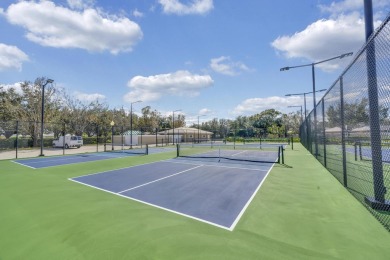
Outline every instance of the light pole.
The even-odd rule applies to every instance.
[[[207,116],[205,115],[199,115],[197,116],[198,118],[198,143],[200,143],[199,139],[200,137],[199,138],[200,131],[200,127],[199,118],[203,116]]]
[[[354,52],[348,52],[350,53],[345,53],[338,56],[334,57],[324,60],[308,64],[301,65],[295,66],[284,67],[279,70],[281,71],[285,71],[290,69],[304,67],[311,66],[312,68],[312,72],[313,98],[313,102],[314,122],[315,151],[316,158],[318,155],[318,144],[316,136],[317,134],[317,123],[316,104],[316,99],[315,92],[316,94],[315,83],[315,65],[316,65],[337,59],[341,59],[345,57],[352,56]]]
[[[174,122],[174,113],[182,110],[180,109],[173,111],[173,146],[175,142],[174,139],[174,127],[175,129]]]
[[[130,120],[130,149],[132,149],[132,130],[133,132],[132,127],[132,120],[133,122],[132,117],[133,113],[132,110],[132,106],[133,104],[142,102],[141,100],[137,100],[139,101],[131,102]]]
[[[306,147],[309,143],[308,126],[307,117],[306,100],[306,96],[307,94],[311,94],[313,92],[306,92],[302,93],[287,94],[284,96],[299,96],[303,95],[304,97],[304,106],[305,116],[306,132],[305,130],[306,138]],[[315,92],[322,92],[327,90],[325,89],[320,89],[322,90],[318,90]]]
[[[41,141],[40,154],[39,156],[44,156],[43,151],[43,144],[44,146],[43,138],[44,120],[44,97],[45,87],[48,83],[52,83],[55,81],[51,79],[47,79],[45,83],[42,86],[42,94],[41,101],[42,99],[41,110],[41,130],[40,137]]]
[[[114,150],[114,126],[115,124],[113,120],[112,120],[110,124],[111,126],[112,137],[111,140],[112,138],[111,142],[112,146],[112,150]]]
[[[304,93],[300,93],[288,94],[284,95],[287,96],[299,96],[303,95],[304,97],[304,105],[305,117],[305,121],[307,116],[306,101],[306,96],[307,94],[311,94],[313,92],[305,92]],[[320,90],[315,91],[317,92],[322,92],[328,90],[326,89],[322,89]],[[293,107],[292,105],[291,107]]]

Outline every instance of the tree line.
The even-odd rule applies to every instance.
[[[112,130],[121,131],[130,130],[130,112],[124,108],[110,108],[107,103],[96,101],[86,103],[49,84],[45,87],[44,96],[44,113],[45,131],[53,133],[57,137],[65,132],[76,135],[84,135],[90,137],[98,135],[110,136]],[[213,132],[215,137],[240,136],[246,138],[272,135],[280,137],[298,133],[300,122],[300,113],[284,114],[272,108],[251,116],[239,116],[234,119],[213,119],[199,124],[192,124],[191,127]],[[24,126],[24,131],[37,142],[40,130],[42,94],[43,86],[47,79],[42,76],[33,82],[27,81],[20,83],[20,92],[13,88],[5,88],[0,86],[0,134],[10,137],[14,133],[14,121],[30,123]],[[175,115],[174,121],[172,115],[165,115],[149,106],[144,106],[139,114],[133,114],[132,121],[132,128],[152,133],[166,129],[173,129],[173,121],[175,128],[186,126],[186,117],[182,114]]]

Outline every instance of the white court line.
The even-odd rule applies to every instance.
[[[130,197],[117,193],[94,186],[81,182],[72,179],[68,179],[70,180],[79,184],[80,184],[93,188],[113,194],[121,197],[124,198],[132,200],[146,205],[155,207],[169,212],[173,213],[189,218],[205,223],[221,228],[226,230],[233,231],[226,227],[221,225],[205,220],[189,215],[179,212],[166,208],[150,203],[140,200]]]
[[[260,183],[256,189],[239,214],[233,223],[230,227],[230,230],[233,231],[233,230],[243,215],[246,210],[249,206],[252,201],[260,188],[264,182],[266,178],[267,178],[272,169],[275,164],[272,164],[272,165]]]
[[[165,179],[175,176],[179,174],[181,174],[185,172],[190,171],[197,168],[204,166],[202,165],[198,165],[198,166],[182,171],[165,177],[158,179],[155,180],[147,183],[142,184],[138,186],[134,187],[118,192],[119,193],[121,193],[132,190],[148,185]]]
[[[166,159],[168,160],[158,161],[150,162],[136,165],[124,167],[122,168],[114,169],[100,172],[88,174],[75,177],[69,178],[69,180],[70,180],[74,178],[79,178],[94,175],[108,172],[120,170],[137,167],[140,166],[151,164],[163,162],[164,163],[170,163],[167,161],[171,159]]]
[[[74,155],[66,155],[64,156],[58,155],[54,156],[48,156],[37,158],[24,159],[20,159],[20,161],[29,161],[29,163],[34,164],[38,164],[44,162],[55,162],[67,160],[70,158],[76,158],[76,156]],[[49,159],[51,160],[46,160]],[[57,158],[59,159],[56,159]]]
[[[235,227],[254,198],[258,191],[273,168],[274,164],[270,167],[260,183],[238,215],[235,220],[230,227],[223,226],[215,223],[176,211],[157,205],[150,203],[121,194],[121,193],[141,187],[164,179],[169,178],[182,173],[201,167],[233,168],[237,169],[259,171],[265,171],[258,169],[250,169],[234,167],[223,166],[207,165],[196,164],[186,163],[180,163],[182,164],[197,165],[194,167],[159,179],[119,192],[114,192],[107,190],[75,180],[71,178],[67,179],[74,182],[103,191],[129,199],[135,201],[151,206],[161,209],[183,216],[205,223],[224,229],[229,231],[233,231]],[[179,162],[161,161],[159,162],[175,163],[179,163]],[[145,163],[147,164],[136,165],[139,166],[153,163]],[[107,171],[105,172],[115,171],[119,169]],[[128,168],[137,167],[133,166],[131,167],[126,167]],[[93,174],[88,174],[90,175],[99,174],[95,173]],[[121,169],[126,169],[125,167]],[[88,176],[87,174],[83,176]]]
[[[96,155],[96,156],[97,157],[108,157],[108,158],[92,160],[90,161],[83,161],[75,162],[64,164],[62,164],[47,166],[35,168],[31,166],[21,163],[18,164],[35,169],[42,169],[54,167],[72,165],[72,164],[87,163],[99,161],[117,159],[121,159],[127,157],[132,157],[130,156],[110,156]],[[59,155],[58,156],[65,157],[64,159],[54,160],[44,160],[46,158],[38,158],[24,159],[20,159],[21,161],[32,160],[38,160],[40,161],[34,162],[33,163],[33,164],[47,162],[56,162],[60,161],[67,160],[70,158],[85,158],[88,156],[81,156],[86,154],[79,154],[77,155],[67,155],[63,156]],[[87,158],[93,158],[95,157],[95,155],[91,154],[87,154],[89,155],[93,155]],[[54,157],[45,157],[48,158],[56,158],[57,156]],[[19,163],[15,161],[14,161],[12,162]],[[43,160],[39,160],[39,159],[43,159]]]
[[[33,169],[37,169],[37,168],[27,165],[14,161],[10,161],[17,164],[18,164],[22,166],[28,167]]]
[[[240,152],[230,155],[232,156],[234,156],[247,152],[245,150]]]

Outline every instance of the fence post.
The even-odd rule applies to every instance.
[[[142,141],[143,131],[141,126],[140,130],[141,134],[141,141],[140,139],[141,145],[141,149],[143,145],[142,143],[143,139]]]
[[[124,130],[122,125],[121,127],[121,145],[123,151],[124,149]]]
[[[158,128],[154,129],[156,130],[155,138],[156,142],[156,147],[158,147],[158,137],[157,136],[158,132]]]
[[[348,187],[347,178],[346,158],[346,152],[345,141],[346,143],[345,136],[345,129],[344,110],[344,105],[343,86],[343,77],[341,76],[339,80],[340,82],[340,107],[341,127],[341,132],[342,152],[342,156],[343,176],[343,183],[345,187]]]
[[[357,161],[357,142],[355,142],[354,145],[354,151],[355,161]]]
[[[15,150],[16,154],[16,160],[18,157],[18,134],[19,130],[18,132],[19,125],[19,121],[17,119],[16,124],[16,144],[15,142],[16,148]]]
[[[99,126],[100,125],[96,124],[96,135],[97,149],[96,151],[98,152],[99,150]]]
[[[66,129],[66,125],[64,122],[63,127],[63,135],[62,133],[63,137],[63,155],[65,155],[65,136],[66,132],[65,134]]]
[[[294,150],[294,146],[293,137],[292,135],[290,140],[292,149],[293,150]]]
[[[325,100],[323,97],[322,102],[322,110],[323,126],[323,145],[324,161],[324,166],[327,167],[327,159],[326,144],[326,140],[325,123]]]
[[[379,109],[378,94],[375,49],[375,37],[369,38],[373,33],[372,1],[365,1],[365,12],[366,34],[366,39],[367,43],[366,47],[368,88],[369,104],[370,131],[371,143],[371,152],[373,172],[374,194],[374,198],[370,198],[366,197],[366,202],[370,204],[374,209],[377,203],[381,204],[385,204],[385,194],[386,190],[384,185],[383,174],[381,139],[380,130]],[[390,207],[388,203],[386,207]]]

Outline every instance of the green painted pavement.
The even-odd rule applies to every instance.
[[[150,206],[71,182],[68,178],[164,159],[172,158],[176,153],[155,154],[147,156],[123,158],[33,170],[8,161],[0,161],[0,259],[218,259],[388,259],[390,254],[390,233],[325,169],[300,144],[294,144],[295,150],[286,149],[286,165],[276,165],[268,177],[234,230],[231,232]]]

